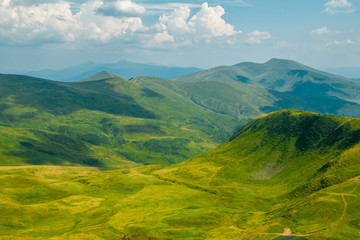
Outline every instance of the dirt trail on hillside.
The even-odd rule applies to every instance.
[[[284,232],[282,233],[262,233],[262,235],[271,235],[275,236],[292,237],[304,237],[313,235],[318,234],[321,232],[306,234],[295,234],[297,235],[293,234],[293,233],[290,228],[284,228]]]

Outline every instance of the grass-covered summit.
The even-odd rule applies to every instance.
[[[263,239],[268,240],[276,238],[275,234],[292,231],[294,235],[310,235],[303,238],[317,240],[330,239],[335,240],[356,239],[360,230],[360,201],[359,197],[360,149],[360,120],[356,119],[323,115],[300,111],[284,110],[259,117],[250,122],[228,141],[213,151],[201,156],[170,167],[150,166],[101,172],[96,169],[81,167],[0,167],[0,176],[4,184],[0,188],[0,237],[11,239],[157,239]]]

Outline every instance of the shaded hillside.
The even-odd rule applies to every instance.
[[[0,75],[0,122],[5,142],[1,146],[3,157],[1,165],[36,164],[82,164],[101,167],[118,167],[124,164],[131,166],[135,163],[146,164],[162,164],[166,165],[180,162],[213,149],[228,138],[233,133],[251,119],[262,114],[281,109],[289,108],[349,116],[360,116],[360,105],[339,100],[325,99],[309,99],[269,90],[264,87],[242,83],[210,81],[184,82],[157,78],[139,77],[128,80],[107,72],[101,72],[82,82],[64,83],[18,75]],[[8,133],[15,130],[14,136]],[[66,144],[72,141],[71,148]]]
[[[212,112],[197,105],[180,95],[166,89],[160,93],[120,77],[93,81],[70,83],[63,83],[17,75],[0,75],[0,122],[3,141],[0,146],[1,165],[44,164],[82,164],[101,167],[120,167],[124,165],[133,166],[137,163],[148,164],[162,164],[166,165],[182,161],[188,158],[205,152],[213,148],[232,134],[239,124],[232,117]]]
[[[317,70],[290,60],[272,59],[264,64],[252,63],[243,63],[232,66],[223,66],[207,70],[176,77],[175,80],[188,82],[209,81],[232,82],[239,82],[260,85],[272,90],[281,92],[285,92],[292,95],[310,98],[340,99],[345,101],[360,102],[360,82],[356,80],[347,78],[337,75],[331,74]]]
[[[274,91],[258,85],[239,82],[227,82],[207,80],[195,82],[174,81],[156,78],[136,77],[131,81],[135,81],[143,86],[161,92],[163,88],[170,89],[175,92],[184,96],[198,105],[217,113],[224,114],[237,118],[243,124],[260,115],[274,111],[284,109],[294,109],[303,110],[327,114],[331,114],[343,116],[354,117],[360,116],[360,105],[352,102],[347,102],[339,99],[335,99],[295,96],[291,94]]]
[[[284,228],[290,228],[295,236],[309,235],[303,238],[314,240],[330,239],[334,240],[357,239],[360,228],[360,175],[360,120],[356,119],[322,115],[300,111],[284,110],[256,118],[244,127],[228,141],[213,151],[201,156],[171,167],[150,166],[101,172],[94,168],[46,166],[4,167],[0,168],[0,177],[4,183],[0,188],[0,238],[17,239],[27,238],[36,239],[163,239],[255,239],[268,240],[276,238],[276,234],[284,232]]]

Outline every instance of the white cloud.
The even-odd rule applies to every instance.
[[[3,43],[12,44],[37,44],[59,42],[73,42],[78,41],[80,42],[88,40],[103,42],[107,42],[114,39],[123,37],[128,34],[144,28],[140,18],[117,18],[97,15],[96,10],[104,3],[100,0],[92,0],[82,4],[77,14],[72,13],[70,4],[66,2],[39,4],[30,6],[12,5],[10,0],[2,0],[2,4],[0,4],[0,33]]]
[[[186,6],[181,6],[176,9],[175,8],[171,14],[163,14],[159,19],[159,23],[161,27],[162,30],[171,32],[171,34],[180,35],[193,31],[188,24],[187,20],[190,16],[190,12],[191,12],[190,8]]]
[[[134,16],[139,16],[144,15],[146,11],[145,7],[134,2],[130,0],[118,0],[114,1],[109,1],[103,2],[103,3],[97,10],[97,12],[105,16],[118,16],[122,17],[127,16],[129,17]]]
[[[175,41],[174,37],[171,35],[166,31],[165,31],[155,34],[155,36],[150,41],[148,45],[148,47],[157,47],[159,48],[164,47],[164,44],[169,43],[171,43]]]
[[[323,12],[323,13],[332,14],[349,13],[353,13],[355,11],[355,7],[352,2],[351,2],[347,0],[332,0],[330,1],[325,3],[324,5],[325,9]]]
[[[207,1],[201,5],[200,11],[193,16],[188,23],[190,27],[194,29],[197,33],[201,33],[205,37],[214,37],[227,36],[231,36],[237,33],[232,25],[226,23],[222,17],[225,13],[225,10],[220,6],[213,7],[209,7]]]
[[[235,31],[233,26],[225,22],[225,20],[221,17],[225,14],[225,10],[221,6],[209,7],[208,3],[203,3],[199,11],[190,18],[191,11],[190,7],[186,5],[182,5],[175,9],[171,12],[160,16],[157,28],[173,38],[175,43],[179,45],[199,42],[210,42],[215,39],[223,37],[229,37],[241,32]]]
[[[349,39],[348,40],[336,41],[338,40],[332,41],[327,43],[326,46],[335,45],[352,45],[357,43]]]
[[[226,12],[221,6],[211,7],[206,3],[202,3],[199,10],[191,16],[191,8],[200,5],[188,4],[168,4],[167,7],[177,7],[170,12],[164,13],[159,17],[158,22],[151,26],[145,26],[138,15],[145,14],[145,8],[131,0],[89,0],[79,6],[75,14],[72,10],[72,4],[64,1],[49,3],[41,3],[49,0],[38,0],[32,5],[22,5],[23,0],[0,0],[0,44],[11,45],[40,45],[50,43],[66,43],[83,45],[87,43],[106,43],[114,41],[119,42],[123,41],[130,42],[140,47],[152,47],[177,46],[209,42],[214,41],[231,42],[240,31],[235,31],[233,26],[225,21],[222,17]]]
[[[312,31],[311,33],[315,35],[321,35],[328,34],[330,32],[328,28],[326,27],[321,27],[323,28],[319,28]]]
[[[324,4],[325,7],[336,8],[343,8],[350,7],[352,6],[352,2],[351,4],[348,0],[331,0],[331,1]]]
[[[71,38],[71,33],[69,33],[69,28],[72,23],[73,25],[73,16],[70,10],[70,5],[66,2],[51,4],[41,4],[37,6],[17,6],[13,7],[10,0],[5,0],[0,8],[0,36],[5,40],[7,40],[13,43],[18,43],[25,44],[34,41],[32,40],[61,41]],[[69,34],[63,34],[67,32]]]
[[[248,43],[254,44],[256,43],[260,43],[265,40],[271,39],[271,34],[268,32],[261,32],[258,30],[256,30],[252,32],[247,34],[248,37],[246,41]]]

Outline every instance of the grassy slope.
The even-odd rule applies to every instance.
[[[358,158],[360,146],[360,121],[356,119],[333,117],[294,111],[281,111],[268,116],[256,119],[241,130],[235,138],[209,153],[181,164],[156,172],[160,177],[186,185],[212,192],[229,200],[232,204],[239,203],[255,215],[255,219],[244,219],[243,223],[247,230],[244,236],[248,236],[256,232],[272,232],[280,226],[290,226],[298,232],[323,232],[322,237],[312,236],[312,239],[320,239],[324,236],[338,236],[333,239],[353,239],[359,231],[359,224],[358,211],[346,211],[347,217],[341,220],[338,211],[343,210],[344,204],[342,196],[348,197],[352,204],[351,209],[359,208],[359,190],[356,186],[359,182],[360,163]],[[345,230],[335,229],[331,227],[335,221]]]
[[[135,166],[133,162],[166,164],[179,162],[212,149],[219,143],[231,135],[238,123],[230,117],[214,113],[199,106],[187,99],[166,89],[159,93],[119,77],[96,81],[72,83],[61,83],[22,76],[12,75],[0,75],[0,86],[0,112],[1,132],[4,140],[0,151],[1,165],[46,164],[82,164],[107,168],[115,168],[125,166]]]
[[[356,119],[333,117],[296,111],[280,111],[254,120],[245,127],[232,139],[212,152],[177,165],[165,168],[153,166],[103,172],[91,168],[77,167],[0,167],[0,177],[3,183],[0,190],[0,238],[5,239],[222,239],[272,239],[276,237],[261,234],[282,232],[284,227],[290,227],[295,234],[318,233],[306,239],[356,239],[360,230],[359,198],[360,168],[359,159],[360,121]]]
[[[223,82],[220,80],[207,80],[191,82],[177,81],[155,78],[137,77],[132,79],[143,86],[159,92],[166,88],[171,90],[191,100],[198,105],[218,113],[225,114],[237,118],[243,124],[260,115],[274,111],[284,109],[294,109],[303,110],[327,114],[333,114],[342,116],[355,117],[360,115],[360,105],[355,103],[347,102],[340,100],[322,98],[307,98],[270,90],[258,85],[240,82]]]

